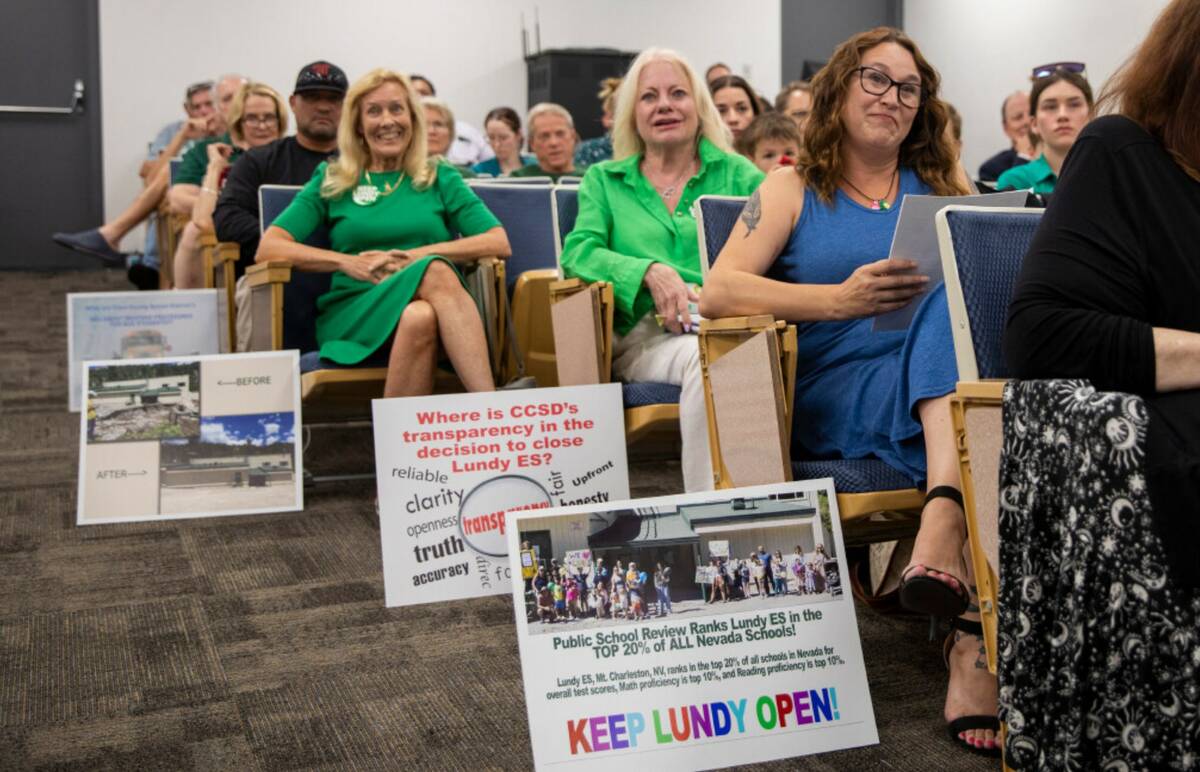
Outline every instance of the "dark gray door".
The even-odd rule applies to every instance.
[[[0,191],[0,269],[40,270],[100,267],[99,262],[69,251],[49,241],[52,232],[80,230],[100,225],[103,212],[99,64],[98,0],[0,0],[0,87]],[[8,107],[65,108],[72,104],[76,81],[83,81],[82,107],[68,114],[10,111]]]
[[[901,27],[903,22],[903,0],[854,0],[850,2],[829,2],[825,0],[785,0],[781,5],[782,46],[781,51],[782,83],[804,77],[806,63],[819,66],[828,60],[836,46],[855,33],[883,25]]]

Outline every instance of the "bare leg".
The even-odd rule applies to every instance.
[[[998,710],[998,685],[996,676],[987,670],[985,644],[983,638],[970,633],[954,630],[954,643],[949,653],[948,661],[950,676],[944,710],[944,717],[947,722],[966,715],[995,715]],[[958,734],[963,741],[980,748],[994,748],[999,741],[997,733],[990,729],[971,729]],[[973,573],[968,559],[968,575],[966,579],[971,589],[971,606],[962,619],[978,622],[980,617]]]
[[[415,296],[428,302],[435,311],[442,344],[459,377],[468,391],[493,391],[495,387],[491,372],[487,342],[479,312],[474,302],[463,287],[455,271],[443,262],[434,260],[428,266]]]
[[[130,205],[114,219],[99,227],[100,234],[115,250],[124,236],[156,210],[165,195],[168,185],[169,169],[165,166],[147,182],[143,189]]]
[[[397,327],[388,362],[388,372],[384,390],[384,398],[426,395],[432,393],[434,370],[436,365],[438,320],[432,306],[424,300],[414,300],[405,307]]]
[[[935,498],[926,505],[922,513],[920,527],[914,546],[910,565],[915,567],[908,575],[913,577],[925,574],[925,566],[936,571],[934,576],[957,588],[958,582],[952,577],[962,577],[962,552],[966,537],[964,513],[956,503],[946,498]],[[918,402],[918,413],[923,426],[926,449],[928,488],[946,485],[961,489],[957,452],[950,414],[950,396]]]
[[[174,257],[174,277],[176,289],[196,289],[204,287],[203,266],[199,241],[200,229],[193,223],[188,221],[181,234]]]

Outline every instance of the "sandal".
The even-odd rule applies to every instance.
[[[956,618],[966,611],[970,602],[970,597],[964,581],[951,574],[914,563],[902,573],[899,590],[900,603],[911,611],[940,618]],[[964,502],[960,491],[950,486],[937,486],[927,493],[925,504],[936,498],[948,498],[964,509]],[[911,573],[918,565],[925,570],[925,574],[909,578]],[[934,576],[945,576],[957,583],[957,589],[945,581],[939,579]]]
[[[982,756],[997,758],[1001,756],[1000,735],[1000,725],[998,717],[994,715],[965,715],[949,721],[946,726],[951,741],[960,748]],[[983,634],[981,623],[977,621],[965,620],[957,617],[950,620],[951,630],[944,643],[943,650],[944,660],[948,670],[950,653],[955,643],[955,630],[982,638]],[[959,737],[960,733],[975,729],[992,729],[996,736],[996,745],[991,748],[976,746]]]

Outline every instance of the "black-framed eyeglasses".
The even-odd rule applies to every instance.
[[[1034,67],[1032,70],[1031,78],[1035,80],[1052,75],[1058,70],[1062,70],[1083,75],[1086,75],[1086,67],[1085,63],[1079,62],[1057,62]]]
[[[211,91],[215,84],[211,81],[205,81],[193,84],[187,87],[184,98],[189,99],[196,94],[205,91]]]
[[[923,87],[917,83],[896,81],[880,70],[866,66],[862,66],[856,69],[860,77],[860,85],[866,93],[876,96],[881,96],[887,93],[892,87],[896,88],[898,101],[903,105],[910,108],[916,108],[920,106],[924,93]]]

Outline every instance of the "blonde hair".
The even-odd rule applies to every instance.
[[[596,97],[601,100],[603,111],[611,113],[613,110],[616,94],[622,82],[622,78],[614,77],[610,77],[602,80],[600,89]]]
[[[440,113],[447,124],[450,136],[450,145],[452,146],[457,135],[455,117],[449,105],[444,101],[436,97],[421,97],[420,102],[422,108],[432,108]]]
[[[709,90],[687,61],[675,51],[661,48],[650,48],[643,51],[635,58],[617,91],[612,132],[613,158],[618,160],[645,152],[645,142],[637,131],[635,110],[641,72],[649,63],[663,61],[676,65],[683,73],[692,93],[699,123],[697,141],[703,136],[721,150],[728,153],[732,152],[728,131],[721,120]]]
[[[535,105],[528,112],[525,123],[531,138],[534,132],[534,123],[537,118],[544,115],[556,115],[562,117],[567,123],[570,128],[574,130],[574,123],[570,112],[560,105],[555,103],[547,102],[542,102]]]
[[[278,136],[283,137],[287,131],[287,108],[284,100],[281,95],[267,84],[247,81],[239,89],[236,93],[231,104],[229,120],[229,130],[232,141],[242,144],[245,140],[243,129],[243,123],[246,100],[252,96],[260,96],[270,98],[274,105],[278,128]]]
[[[380,67],[365,74],[352,85],[346,94],[338,133],[338,158],[328,164],[320,191],[323,198],[329,199],[336,198],[358,185],[370,159],[370,152],[361,128],[361,103],[365,95],[387,83],[397,83],[404,90],[412,126],[410,142],[402,160],[401,167],[411,180],[414,190],[428,187],[436,177],[436,163],[428,159],[424,113],[413,97],[415,93],[407,75]]]

